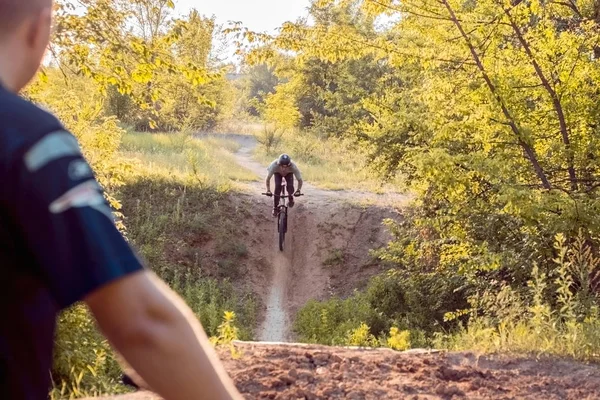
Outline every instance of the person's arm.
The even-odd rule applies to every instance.
[[[267,193],[271,193],[270,185],[271,179],[274,174],[274,164],[272,163],[267,169],[268,172],[267,175],[265,182]]]
[[[223,368],[196,317],[180,297],[152,273],[144,271],[130,275],[96,290],[85,298],[101,329],[108,339],[131,366],[150,387],[154,391],[167,400],[210,399],[242,399],[235,387]]]
[[[293,168],[293,172],[298,182],[297,194],[298,193],[300,193],[303,185],[303,181],[302,176],[300,171],[295,163],[292,164]]]

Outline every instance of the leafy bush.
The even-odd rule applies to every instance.
[[[346,343],[348,332],[357,329],[364,323],[368,324],[373,320],[378,318],[376,311],[371,308],[363,295],[358,293],[346,300],[336,299],[332,299],[324,302],[320,302],[313,300],[309,301],[298,313],[294,322],[294,330],[299,336],[299,340],[303,342],[314,343],[318,343],[330,345],[341,345]]]
[[[53,388],[50,394],[51,399],[59,399],[89,396],[96,396],[108,393],[127,393],[127,388],[120,383],[121,370],[108,343],[98,330],[87,308],[80,303],[61,313],[58,322],[56,336],[54,358],[54,365],[52,370]]]
[[[377,344],[377,339],[370,332],[369,326],[362,322],[359,327],[352,330],[348,332],[346,337],[345,344],[352,346],[369,347],[375,347]]]
[[[527,291],[516,290],[504,285],[500,291],[489,290],[470,298],[471,307],[469,324],[455,334],[439,335],[437,342],[439,346],[455,349],[473,349],[490,352],[510,352],[540,355],[545,354],[567,356],[583,360],[600,360],[600,306],[597,292],[590,290],[595,287],[590,278],[590,271],[596,271],[599,259],[591,250],[590,244],[581,235],[569,244],[563,235],[557,235],[555,242],[556,257],[555,262],[556,268],[549,274],[542,271],[534,264]]]
[[[388,347],[393,348],[391,349],[402,351],[411,348],[410,335],[411,337],[410,331],[406,330],[402,331],[395,327],[390,328],[390,333],[386,343]]]
[[[346,299],[335,298],[323,302],[311,301],[299,311],[293,326],[302,341],[326,344],[348,344],[349,336],[362,334],[365,329],[383,345],[392,347],[391,343],[398,347],[404,347],[410,343],[415,346],[428,345],[436,332],[450,330],[457,323],[443,320],[447,313],[468,305],[465,297],[453,292],[448,286],[447,278],[433,274],[416,274],[393,270],[373,278],[363,292],[358,292]]]

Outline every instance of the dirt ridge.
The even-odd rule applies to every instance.
[[[280,400],[303,399],[350,399],[354,400],[397,399],[501,399],[568,400],[597,399],[600,392],[600,367],[578,362],[548,358],[535,359],[500,356],[481,356],[468,352],[455,353],[418,351],[400,352],[378,349],[353,349],[312,345],[238,343],[234,344],[239,355],[234,357],[227,347],[219,348],[218,352],[228,372],[245,399],[271,399]],[[113,400],[157,400],[161,398],[148,392],[140,392],[134,394],[107,398]]]

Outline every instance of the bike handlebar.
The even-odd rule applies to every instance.
[[[294,194],[290,195],[279,195],[271,193],[272,194],[266,193],[261,193],[261,195],[264,195],[270,197],[286,197],[293,196],[295,197],[304,196],[303,192],[297,195]]]

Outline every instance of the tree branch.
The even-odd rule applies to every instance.
[[[544,188],[550,190],[552,187],[538,160],[534,149],[522,139],[522,135],[514,119],[510,113],[500,94],[488,75],[486,70],[469,37],[465,32],[460,22],[457,18],[452,7],[447,0],[441,0],[447,9],[451,19],[463,37],[471,53],[473,58],[485,81],[490,91],[500,106],[503,113],[508,120],[508,124],[515,135],[526,156],[531,163]]]
[[[520,29],[516,24],[512,17],[509,10],[504,7],[504,12],[513,30],[534,68],[543,86],[551,98],[554,108],[558,118],[562,140],[567,152],[568,173],[571,181],[571,190],[576,191],[578,187],[576,174],[574,166],[574,156],[572,152],[567,124],[561,102],[556,92],[549,82],[532,52],[530,45],[525,39]]]

